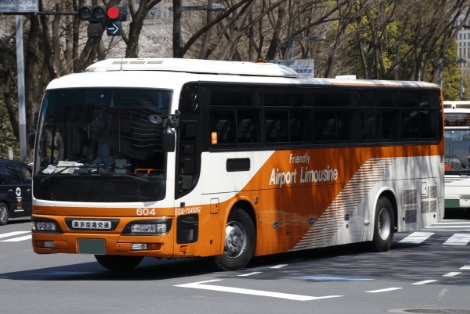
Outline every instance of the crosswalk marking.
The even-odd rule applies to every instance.
[[[446,241],[445,240],[444,245],[467,245],[468,242],[470,242],[470,234],[458,233],[456,233]]]
[[[462,267],[461,266],[460,270],[470,270],[470,265],[466,265]]]
[[[453,277],[457,275],[461,274],[461,272],[449,272],[449,273],[442,275],[445,277]]]
[[[423,232],[414,232],[398,242],[401,243],[407,243],[418,244],[423,242],[435,233]]]
[[[342,297],[342,295],[338,295],[322,296],[318,297],[312,296],[300,295],[283,293],[267,291],[255,290],[251,289],[237,288],[208,284],[206,283],[212,282],[223,281],[220,279],[211,280],[186,284],[176,285],[174,286],[178,287],[200,289],[232,293],[249,295],[270,297],[277,298],[299,301],[303,301],[320,300],[325,299]]]
[[[4,234],[0,234],[0,238],[4,238],[13,236],[27,233],[29,233],[32,231],[16,231],[7,233]]]
[[[263,273],[261,272],[250,272],[252,273],[248,273],[239,275],[237,276],[241,276],[244,277],[253,275]]]
[[[423,281],[412,283],[412,285],[424,285],[430,283],[438,281],[436,280],[425,280]]]
[[[32,235],[29,235],[25,236],[14,238],[9,239],[1,241],[2,242],[18,242],[26,240],[32,239]]]
[[[366,293],[378,293],[392,291],[402,289],[401,287],[389,287],[391,288],[380,289],[378,290],[366,291]]]

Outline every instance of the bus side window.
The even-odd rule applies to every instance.
[[[332,141],[336,141],[336,126],[335,111],[331,110],[316,110],[314,116],[315,140],[317,142]]]
[[[337,110],[336,114],[337,120],[337,139],[340,141],[351,141],[355,139],[354,116],[354,111],[348,110]]]
[[[377,111],[373,110],[365,110],[359,112],[359,117],[360,139],[363,140],[375,140],[379,139],[378,124],[378,120]]]
[[[237,137],[238,143],[259,143],[260,126],[259,119],[259,111],[251,110],[237,110]]]
[[[288,110],[280,110],[278,111],[265,111],[265,129],[266,143],[270,143],[289,142],[289,132],[287,127],[288,123]]]
[[[402,127],[401,129],[402,139],[411,139],[418,138],[419,136],[419,121],[418,123],[419,118],[418,111],[416,110],[402,110],[401,123]]]
[[[235,111],[221,110],[211,110],[210,115],[210,130],[211,134],[216,133],[216,137],[212,144],[214,146],[226,144],[235,144],[236,142],[235,134],[236,130],[236,126]]]
[[[310,110],[292,110],[289,114],[290,139],[290,142],[308,142],[313,140],[311,133],[310,125],[311,117],[313,117],[313,112]]]
[[[379,137],[383,140],[394,140],[398,139],[398,135],[397,131],[398,125],[397,123],[398,119],[398,111],[396,110],[382,110],[381,113],[381,123],[380,121],[381,129],[381,137]]]

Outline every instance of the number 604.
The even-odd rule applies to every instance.
[[[138,216],[142,216],[155,215],[155,209],[153,208],[154,209],[142,208],[138,208],[136,212],[136,213]]]

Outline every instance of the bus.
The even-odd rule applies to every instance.
[[[449,209],[452,211],[464,213],[468,215],[470,206],[470,101],[444,101],[444,117],[445,130],[444,134],[445,140],[445,208]]]
[[[375,251],[388,251],[395,232],[418,230],[440,220],[444,211],[444,162],[443,113],[440,87],[431,83],[367,80],[358,80],[351,76],[322,79],[300,77],[295,71],[277,64],[179,59],[145,59],[110,59],[92,64],[84,73],[68,75],[52,81],[46,89],[39,116],[35,145],[33,188],[32,241],[35,253],[93,254],[101,265],[110,270],[127,271],[137,266],[144,257],[174,258],[203,257],[221,270],[236,270],[245,266],[252,257],[367,241]]]

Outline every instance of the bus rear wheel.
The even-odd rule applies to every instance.
[[[229,216],[225,230],[225,239],[224,254],[213,257],[213,261],[216,267],[221,270],[236,270],[246,266],[254,254],[256,241],[256,231],[255,226],[250,216],[243,210],[235,207],[231,212]]]
[[[127,256],[105,255],[95,255],[96,259],[100,265],[110,270],[122,272],[130,271],[138,265],[142,261],[143,257],[139,256]]]
[[[389,250],[392,244],[394,233],[394,214],[393,207],[390,201],[387,197],[381,197],[378,201],[376,207],[375,215],[374,232],[373,240],[371,243],[371,248],[375,251],[380,252],[384,252]]]

